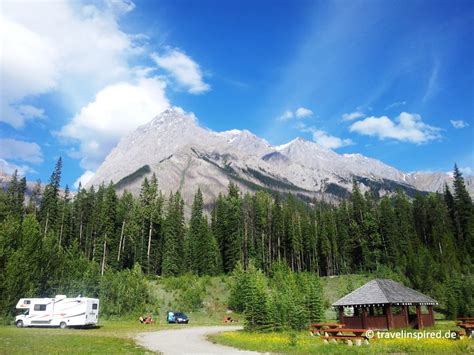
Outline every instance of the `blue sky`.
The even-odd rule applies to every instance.
[[[0,98],[0,169],[7,173],[18,167],[31,180],[47,181],[58,155],[64,158],[64,182],[72,186],[80,176],[86,180],[121,137],[169,106],[178,106],[195,113],[202,125],[214,130],[248,129],[273,144],[281,144],[300,136],[341,153],[359,153],[379,159],[404,171],[451,171],[455,161],[468,175],[474,172],[473,126],[474,101],[474,3],[470,1],[289,1],[207,1],[163,1],[21,2],[1,2],[0,27],[2,48]]]

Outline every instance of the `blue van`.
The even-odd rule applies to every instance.
[[[167,314],[167,322],[170,323],[180,323],[187,324],[189,323],[189,319],[186,314],[185,314],[181,312],[176,312],[168,311]]]

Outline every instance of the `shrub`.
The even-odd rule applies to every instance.
[[[101,301],[101,314],[109,316],[122,316],[145,311],[146,305],[150,299],[150,295],[146,278],[142,272],[140,267],[137,263],[132,270],[124,270],[119,272],[107,271],[101,279],[99,296]]]

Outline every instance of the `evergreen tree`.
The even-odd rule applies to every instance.
[[[8,207],[10,214],[16,218],[20,219],[23,217],[24,209],[24,203],[26,187],[26,177],[20,178],[16,169],[9,183],[7,191]]]
[[[43,230],[43,236],[45,237],[49,230],[56,230],[57,228],[59,211],[59,191],[61,178],[62,168],[62,158],[60,157],[56,163],[54,170],[50,178],[48,183],[45,188],[40,208],[39,215],[39,219],[41,223]]]
[[[223,253],[223,263],[225,272],[229,272],[233,270],[238,261],[242,260],[242,214],[240,194],[238,186],[230,182],[228,189],[228,194],[226,200],[226,209],[225,221],[226,231],[223,237],[222,247]]]
[[[175,195],[171,194],[169,200],[167,214],[164,226],[164,233],[163,254],[161,270],[163,275],[166,276],[178,275],[182,273],[185,268],[184,262],[185,260],[184,255],[184,219],[183,202],[178,191]]]
[[[467,192],[462,174],[455,164],[453,177],[454,177],[453,185],[454,187],[454,205],[460,229],[460,233],[458,236],[460,245],[464,245],[464,249],[471,255],[471,260],[473,260],[474,248],[474,210],[471,198],[468,192]]]
[[[307,310],[308,314],[308,322],[313,323],[321,322],[324,318],[324,312],[323,297],[322,288],[318,278],[311,274],[305,274],[302,278],[302,285],[304,292],[304,296],[305,306]]]

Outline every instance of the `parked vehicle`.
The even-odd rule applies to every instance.
[[[189,319],[186,314],[185,314],[181,312],[174,312],[171,311],[167,312],[167,319],[168,323],[182,323],[187,324],[189,323]]]
[[[15,323],[17,327],[39,326],[44,327],[58,327],[62,328],[78,326],[92,326],[97,325],[99,312],[99,299],[91,298],[87,298],[79,296],[76,298],[68,298],[64,295],[58,295],[53,298],[23,298],[18,301],[16,308],[23,311],[22,313],[15,318]]]

